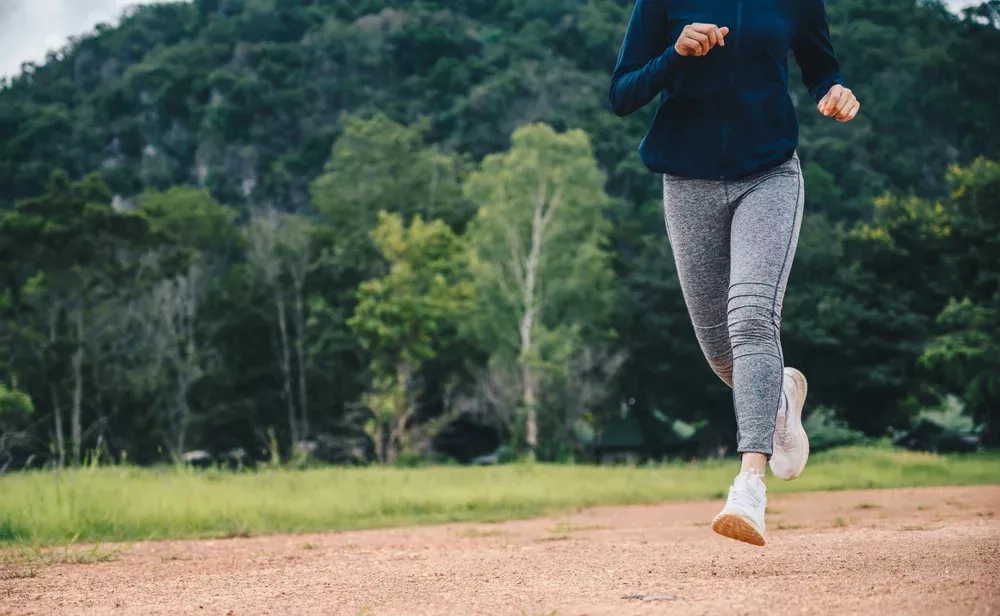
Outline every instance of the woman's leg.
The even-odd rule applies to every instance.
[[[731,238],[733,213],[729,195],[737,195],[730,184],[720,181],[698,180],[664,177],[664,210],[667,229],[686,305],[701,349],[713,371],[728,385],[733,386],[733,357],[727,312],[731,273]],[[742,456],[742,471],[752,470],[763,478],[767,456],[752,453]]]
[[[700,346],[716,374],[734,388],[738,449],[744,455],[744,470],[762,470],[772,450],[774,426],[781,396],[784,366],[779,334],[781,307],[801,225],[803,193],[798,157],[772,170],[735,183],[664,177],[664,211],[666,224],[683,294]]]
[[[745,247],[752,238],[744,235],[756,225],[746,219],[755,216],[767,218],[768,214],[757,202],[754,185],[748,183],[695,180],[664,177],[664,209],[667,228],[685,301],[700,345],[713,370],[728,384],[734,385],[734,401],[737,405],[738,439],[743,468],[734,480],[724,510],[713,520],[712,527],[719,534],[757,545],[764,545],[764,514],[766,507],[766,489],[764,485],[764,470],[771,443],[764,447],[756,444],[763,435],[755,412],[773,396],[776,405],[768,412],[772,422],[768,435],[773,433],[778,395],[770,396],[773,366],[766,362],[762,371],[753,361],[734,374],[734,349],[738,351],[743,363],[765,353],[747,347],[749,339],[758,336],[750,329],[758,317],[748,306],[766,303],[753,299],[752,273],[736,259],[755,258]],[[777,357],[777,388],[781,387],[780,349],[768,347],[766,353]],[[734,227],[734,214],[749,201],[753,202],[742,217],[739,230]],[[776,294],[772,291],[782,276],[775,275],[767,307],[773,314]],[[771,229],[762,243],[770,245],[778,234]],[[775,332],[766,327],[766,338]],[[747,294],[739,290],[749,287]]]
[[[801,225],[804,195],[799,161],[796,157],[775,169],[733,184],[736,193],[731,236],[731,267],[728,301],[728,326],[733,355],[734,403],[738,427],[738,452],[764,454],[751,457],[761,464],[772,452],[775,424],[783,390],[784,362],[780,340],[781,308]]]
[[[782,393],[784,367],[779,335],[781,306],[801,223],[803,190],[797,157],[775,169],[734,183],[664,177],[664,208],[666,223],[684,297],[700,346],[716,374],[733,387],[738,431],[738,450],[742,455],[742,471],[735,479],[723,511],[713,520],[712,528],[720,534],[757,545],[764,545],[764,515],[767,499],[763,478],[767,458],[772,452],[776,418]]]
[[[764,466],[772,451],[776,419],[783,390],[784,368],[779,334],[781,306],[801,223],[803,196],[800,170],[797,157],[775,169],[728,185],[732,198],[731,259],[727,314],[728,329],[733,355],[733,395],[738,427],[738,450],[742,455],[743,470],[735,479],[722,512],[713,520],[712,529],[719,534],[755,545],[764,545],[766,498]]]
[[[727,297],[730,281],[730,238],[732,214],[728,204],[725,184],[721,181],[697,180],[664,176],[664,215],[668,234],[685,302],[700,346],[712,370],[728,385],[732,385],[732,354],[727,321]]]

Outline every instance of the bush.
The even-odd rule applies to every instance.
[[[939,409],[925,409],[912,418],[909,429],[899,432],[893,440],[895,444],[911,450],[927,451],[939,453],[975,452],[981,448],[980,437],[981,427],[976,426],[973,419],[963,412],[963,406],[956,398],[948,398]]]
[[[427,453],[409,452],[404,452],[400,453],[393,465],[398,468],[415,468],[431,466],[455,466],[459,463],[453,458],[444,453],[431,451]]]
[[[867,440],[865,435],[860,431],[849,428],[845,422],[836,416],[835,410],[825,407],[819,407],[806,417],[803,424],[809,438],[810,450],[814,452],[826,450],[836,447],[862,444]]]

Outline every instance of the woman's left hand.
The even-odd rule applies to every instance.
[[[851,90],[838,84],[833,86],[820,102],[817,107],[820,113],[828,117],[833,117],[840,122],[848,122],[854,118],[860,108],[860,104]]]

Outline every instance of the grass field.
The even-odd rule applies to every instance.
[[[489,521],[532,516],[583,506],[650,503],[671,500],[722,498],[735,472],[734,461],[713,461],[635,468],[519,464],[484,468],[442,467],[414,469],[372,468],[327,468],[307,470],[273,470],[238,474],[221,471],[194,471],[190,469],[115,467],[58,472],[32,472],[0,476],[0,544],[36,545],[174,538],[222,537],[395,526],[452,521]],[[773,492],[1000,483],[1000,452],[962,456],[939,456],[882,449],[847,448],[814,455],[805,474],[793,483],[769,482]]]

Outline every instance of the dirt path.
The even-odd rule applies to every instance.
[[[98,614],[262,614],[401,615],[432,614],[535,615],[752,614],[999,614],[1000,606],[1000,486],[990,487],[822,493],[772,497],[767,547],[754,548],[715,536],[707,525],[720,506],[718,502],[585,510],[572,515],[528,521],[209,541],[154,542],[137,544],[117,562],[83,565],[52,565],[33,578],[13,579],[0,575],[0,615]],[[624,597],[644,593],[650,601]]]

